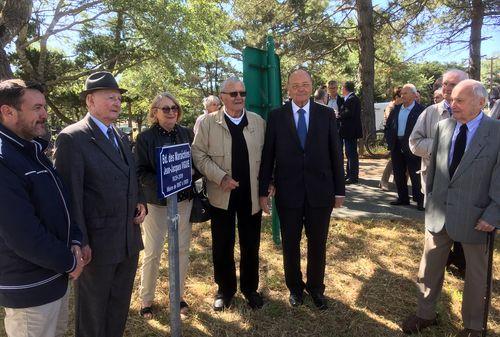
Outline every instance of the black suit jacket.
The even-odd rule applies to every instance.
[[[362,138],[361,108],[361,103],[358,97],[354,93],[347,98],[342,106],[339,111],[340,130],[339,130],[341,138],[353,139],[357,139]]]
[[[393,150],[398,139],[397,133],[398,129],[398,118],[402,105],[396,105],[389,115],[387,119],[385,129],[384,131],[389,150]],[[404,138],[400,141],[403,151],[410,152],[409,145],[409,137],[412,131],[419,116],[425,108],[416,102],[408,116],[406,125],[405,129]]]
[[[55,158],[55,165],[69,189],[72,197],[72,208],[75,221],[80,227],[83,233],[83,245],[89,244],[92,251],[92,263],[105,264],[118,263],[129,257],[136,255],[143,247],[140,226],[133,223],[135,209],[138,202],[144,202],[139,189],[134,159],[130,149],[128,137],[115,130],[118,135],[117,139],[123,153],[125,162],[93,120],[87,115],[84,119],[64,129],[59,135],[56,141]]]
[[[283,207],[303,207],[305,199],[312,207],[328,207],[333,205],[335,195],[345,195],[345,188],[344,175],[335,116],[330,108],[316,103],[310,100],[309,123],[305,149],[301,148],[293,116],[292,105],[290,101],[281,107],[272,111],[268,119],[259,175],[259,196],[267,196],[268,187],[271,182],[276,186],[276,202]]]

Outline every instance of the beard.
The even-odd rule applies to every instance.
[[[21,120],[19,120],[17,124],[18,124],[18,128],[17,128],[19,131],[18,135],[22,138],[27,139],[25,140],[30,140],[36,137],[41,137],[47,134],[46,120],[33,122],[29,123],[25,121]]]

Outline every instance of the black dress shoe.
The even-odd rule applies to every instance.
[[[291,293],[289,299],[290,305],[293,307],[297,307],[303,304],[303,298],[302,294],[297,294]]]
[[[422,204],[418,204],[417,206],[417,210],[421,211],[425,211],[425,209],[423,205]]]
[[[245,294],[244,295],[246,300],[251,309],[260,309],[263,307],[264,303],[262,295],[257,292],[251,292],[253,293]]]
[[[402,201],[398,199],[389,203],[391,204],[389,205],[396,205],[394,206],[405,205],[409,205],[409,201]]]
[[[328,309],[327,300],[323,294],[317,293],[312,293],[310,294],[314,304],[320,310],[324,310]]]
[[[358,184],[358,180],[357,179],[353,179],[349,178],[350,179],[346,179],[345,184],[347,185],[354,184]]]
[[[228,308],[231,306],[232,298],[233,297],[224,297],[222,294],[218,293],[215,297],[214,301],[213,306],[214,311],[222,311],[226,308]]]

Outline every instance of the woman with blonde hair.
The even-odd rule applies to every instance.
[[[148,212],[143,224],[144,238],[144,256],[142,266],[140,292],[141,306],[140,315],[148,319],[153,317],[153,304],[160,263],[160,259],[168,229],[166,200],[157,198],[156,157],[156,148],[161,146],[185,143],[191,144],[194,136],[191,130],[179,124],[182,116],[182,108],[174,96],[167,91],[158,95],[153,99],[148,116],[151,127],[138,135],[135,150],[137,165],[137,174],[147,202]],[[177,194],[179,218],[178,234],[179,238],[180,306],[182,317],[188,314],[188,305],[183,299],[189,259],[189,252],[191,236],[191,225],[189,221],[193,194],[192,189],[185,189]]]

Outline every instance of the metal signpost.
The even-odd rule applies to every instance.
[[[262,50],[250,47],[246,47],[243,52],[243,77],[247,93],[246,104],[247,109],[256,113],[267,120],[268,115],[271,110],[280,107],[282,104],[280,64],[279,57],[275,53],[274,39],[268,35],[267,42],[267,50]],[[279,221],[273,199],[272,224],[273,240],[276,244],[280,244],[280,226]]]
[[[191,157],[191,152],[189,144],[182,144],[160,147],[156,150],[157,170],[158,194],[159,198],[167,198],[168,241],[169,269],[170,324],[172,337],[178,337],[182,336],[181,331],[180,308],[180,292],[179,259],[178,224],[179,220],[177,201],[177,192],[190,187],[192,182]]]

